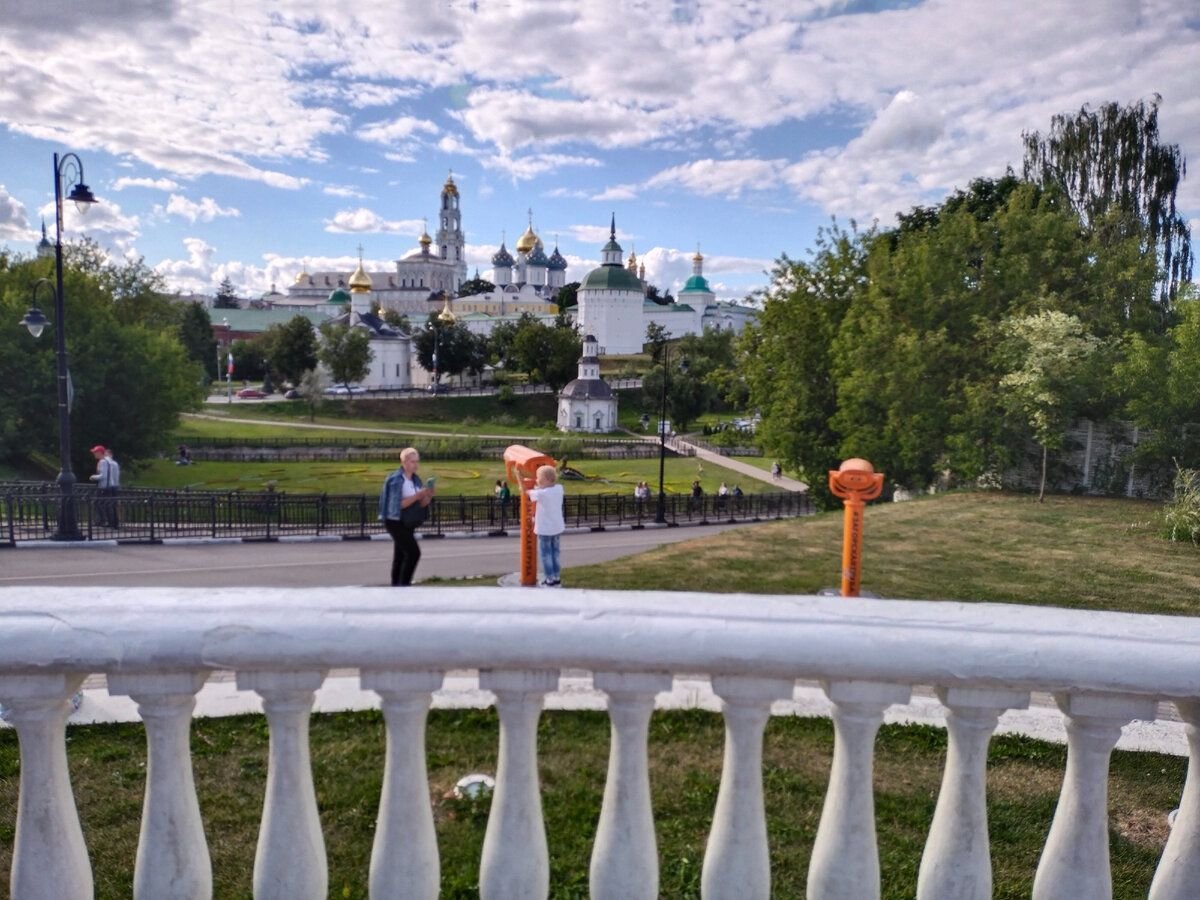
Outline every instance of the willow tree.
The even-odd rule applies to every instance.
[[[1048,134],[1024,132],[1024,177],[1028,180],[1057,184],[1067,195],[1086,227],[1099,235],[1102,249],[1105,231],[1118,240],[1137,230],[1141,233],[1146,251],[1157,261],[1160,273],[1155,298],[1129,298],[1134,303],[1157,300],[1160,329],[1181,285],[1190,281],[1193,265],[1189,226],[1176,207],[1176,193],[1186,173],[1186,160],[1177,145],[1160,142],[1157,117],[1161,97],[1156,94],[1148,104],[1141,100],[1124,108],[1110,102],[1094,110],[1085,104],[1075,115],[1055,115]]]

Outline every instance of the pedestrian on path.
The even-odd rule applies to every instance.
[[[542,465],[536,471],[536,488],[525,489],[523,478],[520,484],[528,499],[535,503],[534,530],[538,538],[538,547],[543,576],[543,587],[561,587],[560,538],[565,528],[563,513],[564,493],[562,486],[557,483],[557,472],[553,465]]]
[[[389,475],[385,481],[379,499],[379,515],[394,543],[391,571],[391,585],[402,586],[411,584],[421,553],[414,531],[424,522],[434,495],[434,478],[427,487],[417,473],[420,460],[419,451],[409,446],[400,452],[401,466]]]
[[[781,480],[781,467],[779,461],[774,461],[771,467],[771,474],[773,479],[777,481]]]
[[[96,482],[100,498],[96,504],[96,511],[99,524],[114,529],[118,527],[117,500],[120,484],[120,467],[113,457],[111,450],[101,445],[95,445],[90,451],[97,461],[97,471],[89,479]]]

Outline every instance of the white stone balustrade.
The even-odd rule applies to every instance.
[[[599,672],[594,676],[594,687],[607,693],[612,732],[609,762],[604,794],[590,868],[590,892],[593,900],[653,900],[658,897],[658,866],[657,845],[652,814],[647,749],[647,733],[656,694],[671,689],[672,677],[668,674]]]
[[[93,896],[92,876],[67,769],[64,730],[70,697],[87,673],[107,674],[110,691],[133,697],[147,726],[148,768],[134,888],[137,897],[210,897],[212,877],[188,755],[188,729],[195,691],[210,671],[235,671],[239,685],[261,695],[270,730],[269,769],[254,874],[255,897],[324,898],[329,887],[310,760],[308,724],[314,696],[329,669],[352,669],[381,697],[387,733],[381,802],[369,877],[373,896],[436,897],[441,879],[425,764],[425,724],[431,696],[448,670],[479,670],[482,687],[495,693],[501,728],[497,784],[479,873],[483,898],[546,897],[551,889],[535,743],[542,702],[563,669],[590,671],[610,700],[611,756],[590,873],[593,897],[655,897],[659,866],[650,802],[648,723],[654,695],[670,683],[669,673],[709,675],[725,706],[726,755],[701,883],[706,899],[768,897],[771,883],[762,791],[762,738],[771,700],[788,697],[796,679],[822,681],[834,706],[835,752],[807,884],[813,900],[878,897],[880,878],[871,776],[875,738],[884,710],[918,686],[935,687],[948,710],[949,756],[920,871],[919,898],[990,896],[985,783],[987,744],[1002,710],[1023,706],[1030,691],[1054,693],[1066,718],[1069,742],[1062,792],[1037,873],[1034,897],[1109,897],[1107,785],[1109,756],[1124,722],[1154,716],[1156,701],[1174,701],[1190,727],[1191,760],[1180,812],[1152,889],[1151,900],[1184,900],[1200,892],[1200,620],[1001,605],[804,597],[494,589],[457,586],[389,590],[0,588],[0,701],[21,745],[21,770],[10,891],[18,900],[71,900]]]

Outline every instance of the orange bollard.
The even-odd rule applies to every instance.
[[[832,494],[844,500],[844,524],[841,595],[845,597],[855,597],[859,595],[861,564],[862,538],[865,502],[876,498],[881,494],[884,476],[875,472],[871,463],[865,459],[853,458],[844,461],[837,470],[829,470],[829,483]]]
[[[534,521],[535,503],[529,500],[525,490],[534,487],[537,469],[543,465],[555,465],[554,459],[522,445],[511,445],[504,451],[503,458],[505,463],[507,479],[520,493],[520,582],[522,586],[536,586],[538,562]]]

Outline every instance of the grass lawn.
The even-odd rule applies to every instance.
[[[190,466],[177,466],[169,459],[150,461],[124,480],[129,486],[203,490],[262,490],[272,480],[277,490],[296,493],[377,494],[386,475],[399,466],[397,462],[197,462]],[[610,460],[569,460],[570,465],[588,477],[586,481],[564,480],[567,493],[592,494],[631,494],[639,479],[648,481],[657,491],[658,459]],[[490,496],[496,480],[506,476],[500,460],[442,461],[423,455],[421,476],[437,475],[439,492],[444,495]],[[723,479],[732,485],[739,479],[736,472],[706,462],[700,475],[695,459],[668,457],[665,466],[665,488],[668,493],[688,494],[693,480],[699,478],[706,493],[715,493]],[[768,484],[741,480],[747,494],[772,489]]]
[[[1050,497],[1041,505],[1030,494],[954,493],[904,502],[869,504],[865,515],[862,588],[884,597],[972,600],[1167,614],[1200,615],[1200,550],[1188,543],[1171,543],[1158,537],[1156,519],[1161,503],[1100,498]],[[843,521],[840,511],[802,519],[786,520],[648,551],[627,565],[580,567],[567,572],[566,582],[604,588],[767,593],[807,593],[838,584]]]
[[[245,403],[231,406],[207,405],[200,412],[205,415],[236,419],[253,419],[278,429],[268,433],[282,436],[314,434],[308,427],[298,429],[294,426],[325,425],[348,426],[388,432],[436,432],[468,435],[493,433],[523,435],[559,434],[553,426],[554,407],[544,410],[546,397],[517,397],[509,411],[499,406],[494,398],[468,397],[451,400],[331,401],[323,403],[314,419],[309,418],[307,407],[300,403],[273,402],[256,405]],[[217,422],[185,416],[181,423],[181,434],[199,425],[206,430],[192,433],[225,436],[265,436],[264,432],[243,430],[263,427],[234,422]],[[524,412],[537,406],[538,412]]]

